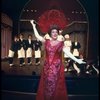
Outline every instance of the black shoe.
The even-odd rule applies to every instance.
[[[31,62],[26,65],[30,66],[32,65],[32,64]]]
[[[19,67],[22,68],[23,66],[23,64],[20,64]]]
[[[40,65],[40,61],[34,64],[37,66]]]

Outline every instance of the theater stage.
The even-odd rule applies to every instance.
[[[2,71],[1,84],[1,94],[2,100],[35,100],[36,95],[39,82],[41,70],[43,66],[43,62],[41,60],[41,65],[36,67],[33,59],[33,65],[31,66],[27,66],[27,65],[20,68],[18,64],[18,61],[14,60],[15,66],[11,68],[10,68],[7,60],[3,60],[2,63],[2,68],[1,66]],[[78,75],[74,73],[66,72],[68,73],[65,73],[66,84],[68,93],[69,100],[99,100],[99,94],[98,96],[99,88],[99,76],[95,75]]]

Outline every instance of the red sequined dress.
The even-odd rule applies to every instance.
[[[37,93],[36,100],[68,100],[65,81],[64,71],[64,67],[62,63],[62,52],[63,42],[59,42],[57,45],[53,46],[50,44],[50,40],[46,40],[45,44],[46,56],[46,57],[43,69],[41,76],[41,77],[38,90]]]

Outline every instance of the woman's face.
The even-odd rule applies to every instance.
[[[54,30],[51,30],[51,38],[55,40],[56,38],[57,40],[58,35],[58,31],[56,29],[52,29]]]

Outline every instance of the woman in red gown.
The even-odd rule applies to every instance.
[[[58,40],[57,37],[59,33],[59,29],[56,27],[52,27],[49,32],[49,33],[51,37],[51,39],[45,39],[41,36],[39,34],[36,28],[36,26],[34,22],[34,20],[32,20],[30,21],[33,27],[34,33],[36,37],[37,38],[41,41],[45,43],[45,47],[46,55],[44,66],[43,68],[41,77],[38,90],[37,93],[36,100],[68,100],[68,96],[67,94],[65,80],[64,71],[64,67],[62,63],[62,51],[64,51],[68,56],[74,60],[79,63],[85,63],[81,60],[76,58],[68,51],[67,50],[63,45],[63,40]]]

